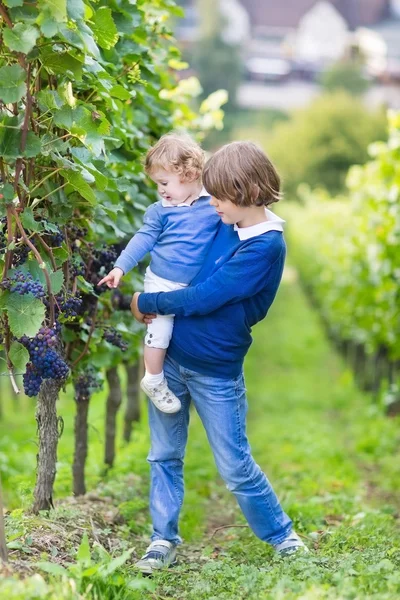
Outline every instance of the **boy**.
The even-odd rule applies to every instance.
[[[292,522],[284,512],[269,481],[253,459],[246,434],[246,420],[247,404],[242,370],[244,357],[251,343],[251,327],[265,317],[279,286],[285,259],[282,220],[265,207],[280,199],[280,179],[271,162],[259,148],[250,142],[234,142],[223,147],[207,162],[203,175],[204,186],[212,196],[211,202],[222,222],[201,270],[188,288],[168,293],[134,294],[131,310],[140,322],[149,322],[154,314],[175,314],[175,324],[165,363],[165,372],[171,389],[180,399],[183,408],[178,415],[164,415],[149,406],[151,448],[148,459],[151,466],[150,510],[153,522],[152,542],[136,567],[145,573],[174,564],[177,546],[181,541],[178,531],[178,521],[184,493],[183,464],[189,421],[189,407],[192,400],[204,425],[219,472],[228,487],[234,494],[253,532],[261,539],[272,544],[281,555],[307,549],[292,528]]]
[[[145,292],[171,291],[185,288],[200,270],[219,225],[219,219],[210,205],[210,197],[202,185],[202,171],[204,164],[204,152],[190,137],[174,134],[168,134],[161,137],[155,146],[146,154],[145,171],[157,185],[161,200],[150,206],[144,215],[144,223],[118,258],[113,269],[98,284],[106,283],[111,289],[117,287],[122,276],[134,267],[150,251],[152,261],[145,274],[144,285]],[[173,327],[173,313],[157,317],[148,327],[144,349],[145,375],[141,382],[142,389],[158,409],[167,413],[174,413],[180,410],[181,404],[176,395],[170,391],[164,375],[163,364]]]

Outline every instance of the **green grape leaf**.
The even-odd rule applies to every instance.
[[[39,137],[35,135],[32,131],[29,131],[27,135],[26,141],[25,148],[22,154],[28,158],[32,158],[40,154],[42,148],[41,145],[41,141]]]
[[[5,104],[19,102],[26,92],[25,75],[25,71],[17,64],[9,66],[4,66],[0,68],[0,98]]]
[[[21,137],[21,132],[17,129],[12,129],[4,127],[0,127],[0,156],[3,156],[5,158],[17,158],[20,154],[19,150],[19,146]]]
[[[87,200],[92,204],[96,204],[96,197],[93,190],[89,185],[84,179],[81,174],[75,171],[69,170],[62,170],[60,173],[68,182],[81,196]]]
[[[56,248],[54,249],[53,250],[53,256],[54,256],[57,267],[60,267],[64,262],[68,260],[69,256],[68,252],[63,248]]]
[[[78,80],[81,80],[82,76],[82,62],[76,58],[69,52],[55,52],[47,48],[42,50],[41,49],[40,57],[43,65],[46,69],[55,74],[64,75],[70,73]]]
[[[67,0],[39,0],[38,4],[39,8],[45,12],[47,12],[53,17],[56,22],[67,22]]]
[[[10,201],[13,200],[16,195],[14,189],[14,188],[11,184],[7,183],[0,187],[0,193],[6,201]]]
[[[25,23],[18,23],[11,29],[5,28],[3,31],[3,39],[6,45],[10,50],[27,54],[35,47],[36,41],[40,34],[36,27]]]
[[[3,2],[7,7],[11,8],[23,6],[24,1],[22,0],[3,0]]]
[[[99,46],[105,49],[111,49],[117,42],[119,37],[115,23],[112,17],[112,12],[110,8],[102,7],[95,11],[92,20],[92,29]]]
[[[41,110],[47,110],[60,109],[64,103],[57,91],[50,90],[46,89],[41,91],[37,93],[36,98],[39,103]]]
[[[44,227],[40,221],[35,221],[34,216],[32,209],[28,207],[24,209],[23,213],[21,215],[21,221],[24,227],[30,231],[37,232],[43,231]]]
[[[67,13],[69,18],[76,21],[84,19],[85,13],[85,5],[83,0],[67,0]]]
[[[121,100],[127,100],[131,99],[131,95],[127,89],[120,85],[114,85],[110,90],[110,95],[117,98]]]
[[[50,273],[50,278],[52,289],[53,294],[57,294],[61,291],[64,281],[64,276],[62,271],[60,270]]]
[[[13,341],[10,348],[9,355],[11,361],[13,365],[19,372],[24,373],[26,370],[26,366],[29,361],[29,353],[27,349],[19,342]]]
[[[31,337],[35,336],[42,325],[45,315],[45,305],[38,299],[29,295],[10,294],[7,301],[6,309],[8,313],[8,318],[11,331],[14,336],[18,338],[24,335]]]

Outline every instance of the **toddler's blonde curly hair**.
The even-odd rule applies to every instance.
[[[163,169],[170,172],[179,174],[181,182],[191,182],[201,179],[205,160],[204,152],[200,147],[189,135],[174,133],[169,133],[162,136],[156,144],[147,152],[144,164],[145,172],[151,176],[158,169]]]

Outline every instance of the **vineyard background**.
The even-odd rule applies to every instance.
[[[343,91],[322,96],[310,107],[291,116],[278,111],[245,112],[232,104],[233,86],[223,128],[222,106],[228,98],[222,89],[205,98],[199,81],[189,72],[171,32],[183,11],[171,0],[116,0],[111,3],[64,0],[24,3],[20,0],[0,2],[2,41],[0,56],[0,255],[2,274],[0,289],[1,372],[0,383],[0,467],[6,518],[0,521],[0,556],[11,559],[1,570],[0,596],[11,599],[146,598],[298,598],[393,598],[400,594],[397,484],[400,480],[398,418],[400,400],[400,116],[395,111],[370,110]],[[188,543],[186,562],[173,576],[161,575],[150,581],[137,576],[130,563],[144,549],[148,534],[146,453],[148,442],[145,411],[138,390],[142,333],[129,314],[131,292],[141,289],[142,271],[135,271],[113,292],[95,286],[140,223],[144,211],[157,195],[144,176],[141,160],[149,146],[172,127],[188,130],[212,150],[228,139],[254,139],[270,151],[286,181],[286,199],[275,210],[287,220],[288,267],[277,304],[258,335],[246,365],[250,402],[256,412],[249,423],[260,462],[274,476],[290,512],[316,554],[307,563],[301,558],[286,566],[275,564],[268,548],[250,538],[232,501],[222,490],[198,422],[194,421],[187,468],[188,488],[181,528]],[[240,51],[220,59],[235,79]],[[205,45],[200,64],[211,64],[206,51],[225,53],[224,44]],[[222,543],[213,539],[221,527]]]

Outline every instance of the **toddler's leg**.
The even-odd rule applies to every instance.
[[[174,413],[179,411],[181,407],[181,403],[175,394],[169,390],[167,382],[164,376],[163,366],[167,348],[172,335],[173,323],[173,316],[158,316],[149,326],[146,334],[144,351],[145,375],[141,383],[142,388],[156,407],[163,412],[170,413]]]

